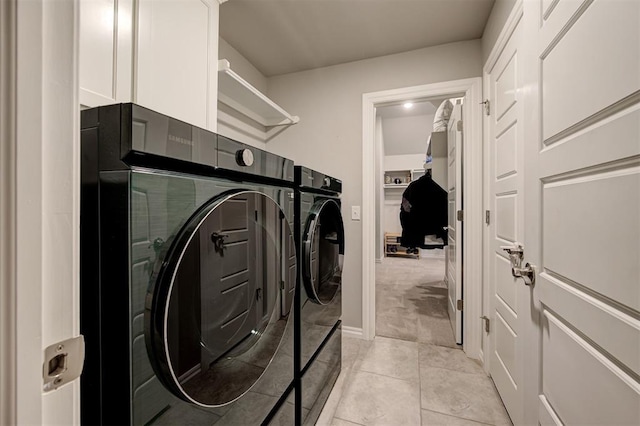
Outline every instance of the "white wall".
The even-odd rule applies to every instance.
[[[394,189],[387,189],[385,192],[385,198],[382,210],[382,214],[383,218],[382,223],[382,230],[383,234],[388,232],[393,233],[401,233],[402,229],[399,218],[400,207],[404,190],[404,188]]]
[[[266,77],[239,52],[222,38],[220,36],[218,46],[218,59],[227,59],[230,63],[231,69],[260,91],[266,94],[268,82]]]
[[[263,126],[228,106],[218,101],[217,106],[218,112],[217,129],[217,133],[235,140],[243,142],[261,149],[267,149],[265,141],[266,133],[267,129]],[[267,89],[267,78],[256,68],[240,53],[223,39],[219,37],[218,52],[218,59],[228,59],[233,71],[261,92],[266,93]]]
[[[362,94],[371,92],[481,76],[481,40],[473,40],[421,49],[409,52],[268,78],[268,96],[284,108],[301,117],[300,123],[291,127],[270,142],[269,149],[277,153],[291,158],[296,162],[340,178],[343,182],[343,214],[345,218],[346,252],[343,279],[343,319],[346,326],[362,328],[362,231],[360,221],[351,221],[348,213],[353,205],[361,206],[362,199]]]
[[[383,118],[383,130],[385,141],[385,154],[388,155],[426,153],[427,147],[427,141],[432,129],[434,114],[429,115],[422,115],[402,117],[387,118]]]
[[[517,0],[496,0],[493,7],[485,28],[482,39],[482,63],[485,63],[511,11]]]
[[[392,188],[384,190],[384,202],[381,210],[377,210],[381,212],[382,220],[382,233],[392,232],[393,233],[401,233],[402,229],[399,219],[399,212],[404,188]],[[404,170],[423,169],[425,158],[426,146],[424,152],[416,154],[392,155],[384,155],[384,171],[392,170],[393,171]]]

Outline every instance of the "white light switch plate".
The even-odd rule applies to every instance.
[[[351,213],[351,219],[355,221],[357,221],[361,220],[361,213],[360,206],[352,206]]]

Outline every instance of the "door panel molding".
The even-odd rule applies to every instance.
[[[541,369],[548,370],[544,377],[541,392],[564,424],[634,424],[627,421],[637,418],[638,397],[640,386],[636,378],[632,377],[614,363],[598,348],[592,345],[589,339],[555,313],[543,308],[543,321],[541,353],[542,359]],[[581,398],[572,398],[576,388],[580,389]],[[585,400],[598,401],[598,404],[583,404]]]
[[[571,138],[573,135],[580,136],[587,133],[590,127],[602,125],[607,118],[618,115],[619,113],[635,106],[640,102],[640,91],[637,91],[632,94],[612,104],[588,117],[561,131],[555,135],[548,138],[543,141],[544,146],[547,148]],[[587,132],[581,132],[586,129]]]
[[[539,98],[541,105],[542,134],[545,141],[572,126],[616,103],[637,91],[640,72],[640,61],[626,49],[620,47],[626,42],[637,43],[640,8],[631,2],[620,1],[614,5],[605,1],[594,1],[581,10],[582,14],[572,17],[570,21],[554,38],[549,46],[541,45],[544,50],[540,53]],[[600,55],[593,53],[599,51],[607,54],[607,61],[602,61]],[[602,87],[601,81],[607,81],[606,90]],[[615,63],[617,66],[608,66],[607,63]],[[607,31],[595,30],[608,27]],[[589,49],[582,48],[589,45]]]
[[[586,340],[592,341],[593,345],[599,347],[608,358],[632,375],[640,376],[640,322],[632,313],[626,313],[607,303],[582,291],[577,287],[559,279],[547,273],[542,273],[541,277],[545,278],[540,287],[541,298],[547,300],[546,309],[556,312],[567,306],[571,306],[563,314],[564,321],[569,324],[573,324],[572,328]],[[619,338],[614,340],[608,331],[615,327]]]
[[[485,74],[493,69],[500,55],[516,28],[523,16],[524,8],[523,0],[516,0],[512,10],[486,61],[483,70]],[[487,90],[488,86],[484,85],[485,91],[485,99],[488,95]]]

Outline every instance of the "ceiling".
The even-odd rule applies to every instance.
[[[220,6],[220,35],[225,40],[267,77],[408,51],[441,44],[481,38],[493,4],[495,0],[229,0]]]
[[[438,99],[436,100],[420,100],[416,101],[408,100],[406,101],[412,103],[411,108],[405,108],[402,103],[396,105],[386,106],[376,108],[376,115],[384,119],[403,117],[433,115],[443,99]]]
[[[387,106],[376,108],[376,115],[382,118],[382,126],[385,155],[425,154],[427,147],[427,139],[433,127],[433,117],[438,107],[444,99],[415,100],[412,100],[412,107],[408,109],[401,104]]]

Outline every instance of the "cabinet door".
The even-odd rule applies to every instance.
[[[215,130],[217,114],[217,53],[218,19],[219,3],[215,0],[172,0],[166,1],[140,0],[138,4],[137,44],[135,98],[136,102],[144,106],[201,127]]]
[[[131,101],[132,89],[132,34],[133,0],[84,0],[79,3],[80,9],[79,66],[80,94],[80,104],[84,107],[90,107]]]

